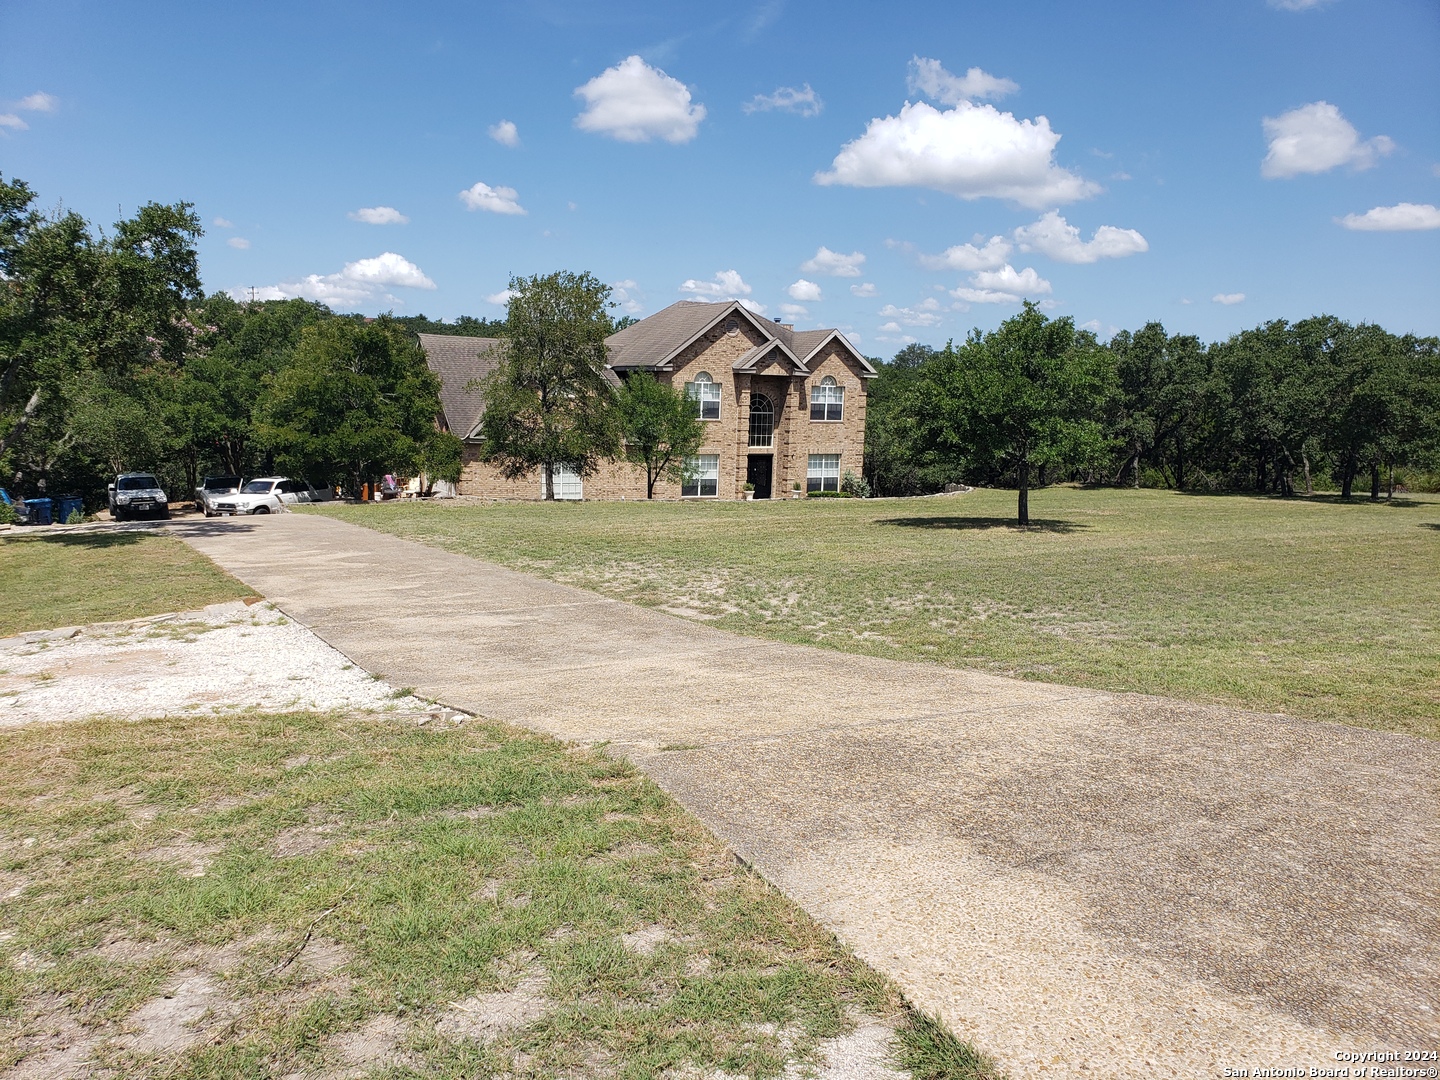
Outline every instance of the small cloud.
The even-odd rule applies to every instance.
[[[478,210],[507,215],[524,215],[528,212],[518,204],[518,193],[515,189],[503,186],[492,187],[482,182],[477,182],[469,188],[459,193],[459,197],[472,212]]]
[[[491,139],[504,146],[512,148],[518,145],[520,141],[516,124],[509,120],[503,119],[486,129]]]
[[[888,318],[893,320],[881,329],[892,329],[897,332],[901,325],[915,327],[934,327],[942,321],[941,306],[934,297],[928,297],[913,307],[899,307],[893,304],[884,306],[878,313],[882,318]]]
[[[993,236],[980,247],[970,243],[952,246],[939,255],[919,255],[921,266],[934,270],[956,270],[969,272],[998,269],[1006,264],[1013,248],[1011,243],[1001,236]]]
[[[645,306],[643,302],[644,294],[639,291],[637,281],[626,279],[611,284],[611,297],[625,314],[634,316],[642,312]]]
[[[1017,271],[1011,265],[1007,264],[995,271],[980,271],[971,275],[969,286],[959,287],[949,292],[951,296],[965,304],[978,303],[1015,304],[1027,298],[1050,294],[1053,286],[1032,268]]]
[[[302,298],[341,308],[404,303],[387,291],[391,286],[433,290],[437,286],[415,264],[394,252],[385,252],[378,256],[347,263],[340,272],[327,275],[311,274],[302,279],[256,288],[254,299],[266,300]],[[229,290],[230,294],[240,300],[250,299],[251,291],[246,287]]]
[[[240,237],[231,237],[226,241],[228,246],[238,250],[248,250],[251,246],[251,242],[247,239]]]
[[[1083,241],[1078,228],[1071,226],[1059,212],[1052,209],[1031,225],[1018,227],[1013,234],[1022,251],[1038,251],[1057,261],[1075,264],[1089,264],[1105,258],[1120,258],[1148,251],[1148,243],[1138,231],[1106,225],[1098,228],[1089,241]]]
[[[784,0],[767,0],[752,11],[750,15],[745,21],[743,28],[744,37],[747,41],[752,40],[766,28],[777,20],[783,12]]]
[[[869,282],[866,282],[850,286],[850,291],[855,297],[866,298],[877,296],[878,291],[875,285]]]
[[[825,274],[838,277],[859,277],[861,272],[860,268],[866,260],[866,255],[857,251],[847,255],[832,251],[826,247],[821,246],[814,257],[801,264],[800,269],[808,272]]]
[[[567,206],[568,210],[573,212],[578,210],[578,204],[573,201],[568,201]]]
[[[218,216],[213,219],[213,225],[219,228],[229,229],[235,227],[232,221],[220,216]]]
[[[802,278],[796,281],[787,287],[787,293],[793,299],[798,301],[815,302],[822,300],[822,291],[819,284]]]
[[[707,111],[704,105],[692,103],[691,93],[685,85],[659,69],[648,65],[639,55],[632,55],[575,90],[575,95],[584,99],[585,107],[574,123],[583,131],[605,135],[625,142],[647,142],[656,137],[676,145],[695,138]]]
[[[1270,7],[1288,11],[1303,11],[1318,8],[1329,0],[1268,0]]]
[[[749,101],[742,104],[742,110],[747,114],[763,111],[786,111],[805,117],[811,117],[819,115],[823,108],[823,103],[807,81],[800,90],[793,87],[779,87],[771,95],[757,95]]]
[[[1193,304],[1193,300],[1189,298],[1181,298],[1179,302],[1183,305],[1189,306]]]
[[[1389,207],[1376,207],[1360,215],[1352,213],[1335,220],[1345,228],[1358,231],[1422,231],[1440,228],[1440,209],[1433,205],[1427,204],[1400,203]]]
[[[29,125],[22,119],[13,113],[0,113],[0,127],[21,131],[28,130]]]
[[[486,303],[499,306],[505,306],[518,293],[508,288],[495,293],[486,295],[484,298]]]
[[[1430,170],[1432,174],[1438,178],[1440,178],[1440,162],[1432,165]]]
[[[58,106],[58,100],[54,96],[44,92],[35,92],[21,99],[15,106],[18,110],[49,113],[55,111]]]
[[[1120,181],[1129,181],[1134,178],[1128,172],[1120,171],[1112,174],[1110,179]]]
[[[717,272],[713,280],[707,281],[688,279],[680,285],[679,290],[696,298],[709,301],[738,300],[751,294],[753,290],[737,271],[732,269]],[[747,308],[755,309],[753,305],[747,304]]]
[[[802,305],[786,303],[782,303],[779,307],[781,313],[792,318],[801,318],[808,317],[809,313],[808,309]]]
[[[947,71],[938,60],[915,57],[911,61],[907,84],[911,93],[922,93],[933,100],[952,106],[960,103],[986,99],[997,100],[1017,91],[1020,87],[1012,80],[991,75],[978,67],[969,68],[964,76],[956,76]]]
[[[1261,166],[1261,175],[1267,179],[1292,178],[1298,175],[1323,173],[1342,165],[1349,165],[1356,170],[1365,170],[1376,164],[1377,158],[1391,153],[1396,144],[1384,135],[1362,141],[1357,130],[1343,116],[1337,107],[1324,101],[1317,101],[1286,112],[1277,117],[1262,118],[1262,125],[1268,140],[1268,150]]]
[[[1242,293],[1228,293],[1224,294],[1217,294],[1212,297],[1212,302],[1226,306],[1232,306],[1243,302],[1246,298],[1246,294]]]
[[[364,208],[348,213],[348,217],[352,220],[372,225],[408,224],[410,219],[393,207],[383,206]]]

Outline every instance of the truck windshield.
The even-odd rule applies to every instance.
[[[119,478],[117,482],[117,490],[127,491],[157,489],[161,487],[155,477],[148,475],[137,475]]]
[[[215,491],[229,491],[239,487],[241,478],[229,476],[206,477],[203,486],[206,490]]]
[[[246,484],[243,489],[243,493],[252,494],[267,494],[271,492],[274,481],[266,480],[255,480]]]

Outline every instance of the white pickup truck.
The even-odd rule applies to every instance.
[[[214,514],[267,514],[285,511],[287,505],[334,501],[334,491],[328,488],[314,488],[306,480],[283,477],[263,477],[247,481],[237,493],[216,497],[210,504]]]

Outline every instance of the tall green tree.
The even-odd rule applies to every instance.
[[[416,473],[424,461],[449,454],[458,460],[455,436],[436,430],[435,419],[440,410],[438,378],[428,369],[422,351],[402,328],[384,316],[370,324],[335,317],[304,328],[292,363],[267,379],[256,413],[257,434],[273,449],[280,464],[314,481],[341,478],[352,495],[384,472]]]
[[[1100,419],[1106,399],[1113,393],[1114,372],[1111,355],[1090,332],[1077,330],[1069,317],[1050,321],[1033,303],[1026,302],[1024,310],[987,335],[975,331],[959,350],[951,346],[924,367],[920,392],[922,437],[931,444],[947,446],[967,455],[973,465],[988,465],[1013,472],[1018,487],[1017,518],[1019,525],[1029,525],[1029,490],[1036,467],[1078,464],[1098,459],[1109,448]]]
[[[699,419],[697,403],[658,380],[650,372],[641,371],[630,375],[616,395],[615,406],[626,460],[646,469],[647,499],[653,499],[655,483],[663,476],[678,482],[682,480],[686,462],[698,451],[704,439],[704,423]]]
[[[610,288],[590,274],[561,271],[549,275],[512,278],[501,360],[494,371],[479,384],[486,404],[480,427],[482,458],[497,465],[502,475],[515,480],[540,469],[545,500],[554,500],[554,473],[562,465],[582,476],[591,475],[602,461],[617,456],[620,448],[612,388],[605,378],[606,340],[613,327],[608,311]]]

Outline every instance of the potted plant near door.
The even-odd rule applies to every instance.
[[[748,481],[743,484],[742,489],[745,501],[754,501],[755,485]]]

